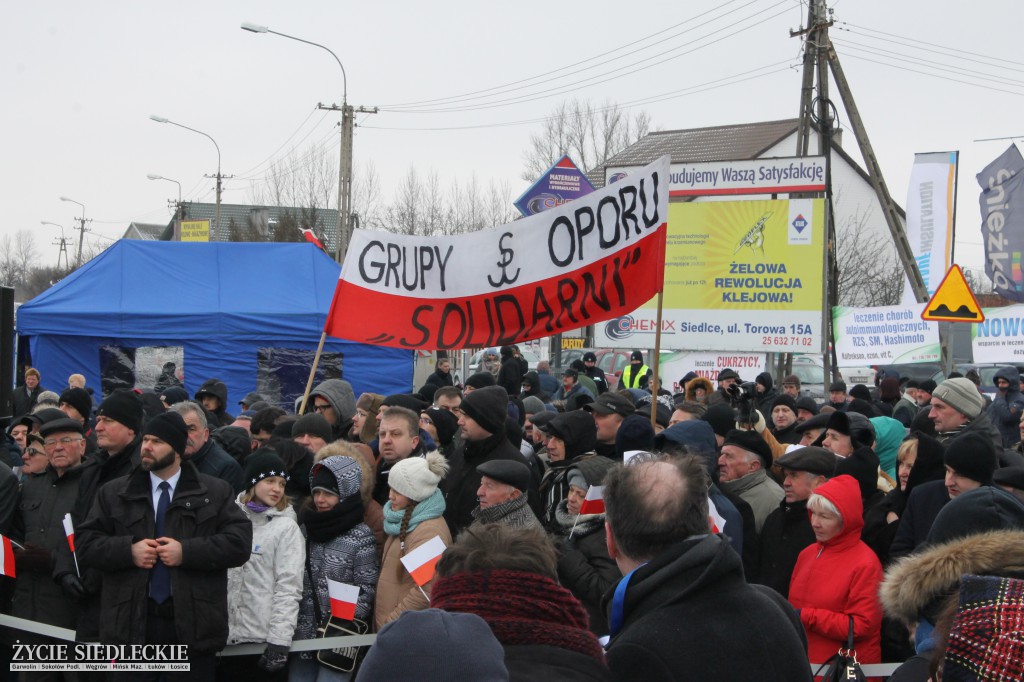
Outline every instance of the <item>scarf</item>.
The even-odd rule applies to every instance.
[[[406,532],[412,532],[421,522],[442,516],[445,510],[445,501],[443,495],[439,490],[435,490],[431,496],[416,504],[412,512]],[[401,525],[406,510],[393,510],[389,501],[383,506],[383,528],[386,534],[394,536],[400,536]]]
[[[556,531],[561,535],[568,537],[572,533],[573,537],[585,537],[604,527],[604,514],[573,515],[568,512],[568,500],[564,500],[557,505],[555,512],[555,521],[557,525]]]
[[[364,510],[361,498],[357,493],[342,500],[333,508],[324,512],[319,512],[313,507],[303,507],[300,513],[299,523],[305,525],[308,538],[313,542],[324,543],[344,534],[363,521]]]
[[[251,511],[255,513],[263,513],[267,511],[270,507],[255,501],[256,500],[251,500],[245,504],[246,508]]]
[[[431,607],[454,612],[472,613],[484,618],[501,645],[547,645],[582,653],[604,663],[604,655],[595,635],[587,630],[588,622],[586,610],[573,595],[551,578],[529,572],[496,569],[477,572],[461,573],[437,579],[431,591]]]

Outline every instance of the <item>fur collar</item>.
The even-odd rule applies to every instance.
[[[898,561],[887,570],[879,593],[886,613],[909,624],[917,622],[920,611],[933,600],[951,592],[963,574],[993,575],[1018,574],[1024,572],[1024,531],[1007,531],[1003,530],[973,535],[919,551]]]

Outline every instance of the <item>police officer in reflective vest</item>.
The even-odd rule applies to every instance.
[[[644,364],[642,354],[640,350],[634,350],[631,354],[629,366],[625,367],[621,376],[621,386],[624,388],[632,388],[647,389],[649,375],[651,374],[651,370]]]

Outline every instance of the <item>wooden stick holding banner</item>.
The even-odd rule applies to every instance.
[[[663,286],[658,290],[657,299],[656,328],[654,355],[652,365],[653,376],[649,384],[652,393],[651,410],[650,416],[652,427],[656,427],[656,414],[657,402],[659,387],[659,362],[662,325],[663,295]]]
[[[299,410],[300,415],[305,413],[307,403],[314,379],[316,370],[318,366],[327,334],[326,329],[321,335],[307,382]]]

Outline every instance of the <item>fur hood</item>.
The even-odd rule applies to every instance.
[[[711,381],[706,378],[698,376],[685,384],[685,396],[686,400],[695,402],[705,402],[714,391],[714,387]],[[696,398],[696,390],[698,387],[703,388],[706,394],[704,401],[701,401]]]
[[[1024,531],[1003,530],[972,535],[925,549],[900,560],[887,570],[880,589],[880,597],[886,614],[909,624],[916,623],[920,614],[930,603],[951,593],[963,574],[990,575],[1024,575]]]

